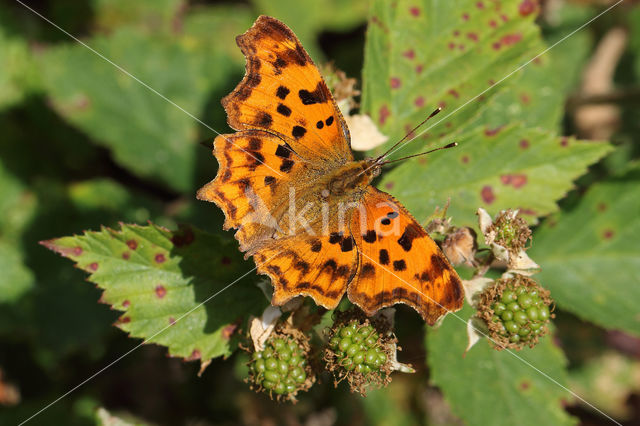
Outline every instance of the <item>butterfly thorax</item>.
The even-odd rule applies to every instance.
[[[327,176],[327,185],[328,195],[337,196],[342,196],[357,193],[366,189],[375,176],[379,174],[380,170],[379,166],[373,164],[372,160],[363,160],[361,161],[352,161],[339,168],[333,173]]]

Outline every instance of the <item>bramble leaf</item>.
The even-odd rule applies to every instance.
[[[541,424],[572,425],[576,422],[566,413],[562,406],[563,401],[570,399],[570,395],[552,380],[566,387],[567,377],[565,367],[566,361],[560,349],[554,346],[550,338],[545,338],[533,349],[527,348],[521,351],[495,351],[487,341],[482,340],[463,356],[467,342],[465,327],[466,321],[475,311],[468,305],[463,310],[447,316],[441,327],[428,330],[426,342],[428,361],[434,384],[440,387],[455,413],[463,419],[467,425],[529,425],[536,426]]]
[[[550,290],[559,307],[573,313],[583,319],[607,328],[617,328],[640,336],[640,316],[637,303],[640,298],[640,278],[638,274],[640,267],[640,198],[637,191],[640,186],[640,168],[636,168],[623,177],[594,184],[571,210],[560,212],[546,219],[534,235],[532,247],[529,253],[543,268],[538,276],[540,282]]]
[[[168,347],[170,355],[191,360],[199,359],[204,363],[212,358],[230,355],[234,347],[233,335],[249,314],[258,314],[268,302],[258,288],[251,285],[251,278],[244,278],[250,268],[233,242],[189,227],[172,232],[152,224],[147,226],[122,225],[119,231],[105,228],[98,232],[85,232],[82,236],[65,237],[43,242],[45,246],[76,262],[78,267],[91,274],[89,278],[104,290],[101,301],[123,312],[116,325],[134,337]]]
[[[241,64],[231,60],[223,50],[218,49],[216,37],[211,37],[219,20],[213,20],[208,33],[191,31],[188,19],[182,32],[147,32],[137,27],[122,27],[108,36],[98,36],[87,40],[87,44],[160,94],[153,92],[83,46],[76,44],[53,48],[40,57],[40,66],[47,71],[44,76],[46,90],[56,111],[99,143],[113,150],[115,160],[128,169],[141,176],[160,180],[165,185],[181,191],[195,188],[193,179],[201,127],[209,136],[214,134],[197,121],[205,108],[212,90],[222,90],[230,74],[241,69]],[[161,95],[178,105],[174,106]],[[197,118],[190,117],[186,111]]]
[[[370,19],[363,84],[363,108],[376,119],[383,132],[390,136],[390,142],[375,150],[373,154],[380,154],[440,105],[445,109],[415,135],[416,139],[406,143],[389,158],[395,158],[456,141],[461,146],[418,159],[412,159],[383,174],[379,186],[401,200],[420,221],[428,218],[436,205],[441,207],[451,198],[448,214],[460,225],[473,225],[476,221],[474,213],[479,205],[493,214],[504,208],[520,208],[530,222],[557,209],[555,202],[572,187],[572,181],[585,172],[587,166],[603,157],[611,149],[604,143],[588,143],[558,137],[543,128],[556,129],[560,121],[565,91],[576,81],[573,77],[554,83],[545,82],[549,73],[562,65],[551,63],[552,57],[544,56],[520,71],[515,70],[546,49],[534,22],[536,2],[483,2],[460,0],[446,3],[424,0],[420,2],[399,2],[393,7],[385,2],[376,2]],[[504,83],[491,85],[510,75]]]
[[[448,196],[452,199],[447,213],[459,225],[474,226],[477,222],[475,212],[480,205],[492,214],[504,208],[518,208],[528,221],[535,222],[537,217],[545,215],[557,209],[555,201],[563,197],[571,187],[571,182],[583,173],[588,165],[595,162],[612,149],[605,143],[579,141],[572,138],[559,138],[548,132],[536,129],[528,129],[521,125],[514,124],[501,128],[478,128],[462,137],[460,147],[442,154],[438,153],[409,165],[396,168],[383,176],[380,187],[398,197],[420,221],[426,220],[433,212],[434,206],[443,206]],[[423,182],[419,186],[414,182]]]

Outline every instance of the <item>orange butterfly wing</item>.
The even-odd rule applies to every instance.
[[[247,32],[237,37],[236,41],[247,59],[245,77],[232,93],[223,99],[222,103],[228,115],[228,124],[236,130],[251,129],[263,129],[276,134],[288,142],[295,152],[304,158],[322,160],[326,162],[342,164],[352,159],[349,132],[328,88],[313,62],[291,30],[281,22],[268,16],[260,16]]]
[[[391,196],[370,186],[363,198],[361,208],[354,211],[351,222],[351,231],[359,251],[358,272],[348,287],[348,298],[370,315],[384,307],[400,303],[405,303],[417,310],[428,324],[433,325],[440,317],[448,312],[459,310],[462,306],[464,294],[461,282],[457,274],[437,245],[404,207]]]

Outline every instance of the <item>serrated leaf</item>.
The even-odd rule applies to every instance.
[[[113,150],[116,161],[140,176],[158,179],[164,184],[181,191],[192,189],[199,129],[202,125],[179,108],[171,104],[81,45],[74,44],[51,49],[40,58],[40,66],[47,71],[44,76],[46,90],[57,112],[89,135],[97,142]],[[208,35],[153,33],[149,34],[135,27],[122,27],[107,37],[99,36],[88,40],[87,44],[195,117],[204,109],[210,92],[226,84],[226,77],[240,65],[228,60],[228,56],[218,51],[210,35],[216,29],[212,26]]]
[[[496,351],[484,340],[479,342],[463,358],[466,342],[465,323],[475,311],[468,305],[461,311],[446,317],[441,327],[428,330],[426,344],[432,381],[441,388],[454,413],[463,419],[467,425],[528,425],[537,426],[542,424],[571,425],[577,423],[563,410],[562,403],[571,399],[570,394],[524,362],[529,363],[565,387],[567,380],[566,361],[561,351],[553,345],[550,338],[545,338],[533,349],[526,349],[518,352]]]
[[[46,246],[77,263],[78,267],[90,273],[89,279],[97,284],[104,292],[101,300],[116,309],[124,312],[116,325],[131,335],[168,347],[170,355],[190,360],[200,359],[203,363],[215,357],[230,355],[234,347],[231,337],[247,316],[261,312],[267,302],[257,287],[251,285],[252,277],[243,277],[250,269],[232,240],[227,240],[187,227],[173,233],[154,224],[147,226],[121,225],[119,232],[105,227],[100,232],[86,232],[81,236],[65,237],[45,242]]]
[[[529,253],[543,268],[538,276],[540,282],[551,291],[551,295],[560,307],[575,314],[581,318],[607,328],[617,328],[640,336],[640,315],[637,303],[640,298],[640,201],[638,189],[640,185],[640,169],[636,168],[625,177],[594,184],[571,211],[563,211],[545,220],[534,236],[532,247]]]
[[[442,139],[450,141],[465,130],[488,103],[505,86],[492,86],[544,48],[534,21],[535,13],[521,14],[517,2],[480,2],[473,0],[461,0],[442,2],[431,0],[395,2],[377,1],[373,2],[366,44],[362,108],[372,116],[390,138],[388,143],[376,149],[374,153],[381,153],[429,115],[438,105],[444,108],[443,112],[419,132],[421,136],[403,146],[397,156],[424,150],[425,142],[431,145],[443,145]],[[446,118],[450,114],[482,92],[483,96]]]
[[[449,196],[452,200],[447,213],[459,225],[473,226],[478,221],[474,213],[480,205],[492,215],[505,208],[519,208],[524,217],[531,222],[557,209],[555,201],[563,197],[571,187],[572,181],[583,173],[588,165],[598,160],[612,149],[605,143],[578,141],[572,138],[559,138],[550,133],[535,129],[528,129],[521,125],[510,125],[503,128],[477,128],[461,138],[460,146],[398,168],[384,174],[379,186],[397,196],[421,222],[433,213],[434,206],[443,206]],[[421,186],[415,182],[425,182]]]

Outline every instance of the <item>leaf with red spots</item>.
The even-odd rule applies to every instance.
[[[550,289],[558,306],[586,320],[608,328],[621,329],[640,336],[640,312],[638,305],[640,298],[640,200],[638,188],[640,188],[640,168],[637,167],[624,177],[594,184],[570,211],[563,211],[546,219],[534,236],[532,248],[529,253],[542,268],[538,276],[541,283]]]
[[[417,139],[405,145],[393,158],[425,150],[425,144],[440,145],[447,143],[473,126],[478,115],[504,86],[489,90],[478,100],[472,100],[527,60],[544,49],[538,29],[534,23],[535,13],[525,16],[520,15],[517,2],[479,2],[475,0],[456,1],[406,0],[391,2],[378,0],[373,2],[366,41],[362,107],[381,127],[382,132],[390,137],[389,142],[372,152],[379,154],[406,134],[406,127],[413,128],[440,105],[444,110],[421,130]],[[471,100],[470,106],[461,107]]]
[[[251,280],[242,276],[251,269],[231,242],[189,227],[172,232],[158,226],[121,225],[120,231],[104,228],[98,232],[85,232],[82,236],[65,237],[43,242],[45,246],[74,261],[78,267],[91,274],[89,279],[104,290],[101,301],[123,312],[116,325],[134,337],[168,347],[170,355],[191,360],[199,359],[204,362],[214,357],[230,355],[235,346],[232,332],[250,313],[257,314],[268,303],[258,288],[250,284]]]
[[[551,338],[546,337],[533,349],[526,348],[516,353],[505,350],[497,351],[485,340],[479,342],[463,357],[468,340],[464,331],[467,320],[475,311],[468,305],[463,310],[445,318],[441,327],[428,330],[426,344],[432,382],[442,390],[453,411],[469,426],[482,425],[528,425],[535,426],[543,424],[556,425],[575,425],[575,420],[564,411],[563,402],[572,400],[572,396],[535,369],[539,369],[561,385],[567,386],[566,361],[561,350],[554,345]]]
[[[557,210],[556,200],[561,198],[571,189],[573,180],[585,172],[587,166],[599,159],[612,149],[608,144],[596,142],[584,142],[569,138],[561,139],[550,133],[535,129],[527,129],[520,124],[494,128],[477,128],[462,137],[458,148],[435,154],[384,174],[381,184],[382,189],[393,181],[393,194],[420,220],[426,220],[433,212],[434,206],[443,205],[451,197],[448,215],[452,216],[458,225],[474,226],[477,222],[475,212],[480,205],[492,214],[506,208],[519,208],[527,220],[534,222],[540,217]],[[424,181],[426,177],[428,183],[417,187],[414,182]],[[561,145],[564,139],[567,146]]]

